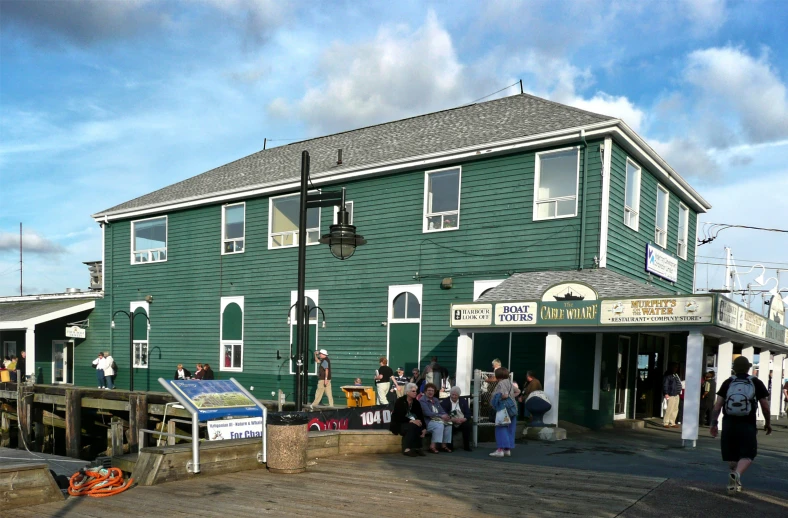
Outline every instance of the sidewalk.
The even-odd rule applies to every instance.
[[[647,424],[645,430],[632,430],[610,429],[585,433],[570,433],[567,440],[556,442],[526,441],[518,443],[512,457],[498,460],[502,462],[514,462],[553,467],[581,469],[623,474],[689,480],[708,484],[714,488],[724,487],[727,482],[728,466],[721,459],[719,438],[715,439],[708,436],[708,428],[702,428],[696,448],[682,448],[681,443],[681,429],[667,429]],[[761,430],[758,435],[759,449],[755,462],[743,477],[744,489],[784,492],[788,500],[788,419],[782,419],[773,423],[773,433],[769,437]],[[486,458],[495,447],[494,443],[483,443],[472,453],[457,451],[451,455],[468,455],[479,458]]]

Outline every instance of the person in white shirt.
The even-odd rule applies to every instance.
[[[98,356],[92,363],[96,370],[96,375],[99,389],[105,389],[106,385],[104,370],[105,364],[103,353],[99,351]]]
[[[104,372],[106,384],[106,389],[114,389],[114,381],[115,371],[113,367],[114,361],[113,357],[110,355],[109,351],[103,352],[104,360]]]

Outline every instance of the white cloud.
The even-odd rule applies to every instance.
[[[290,107],[280,98],[269,104],[269,113],[283,114],[293,110],[307,123],[313,133],[322,134],[398,119],[438,109],[452,107],[472,99],[473,81],[457,57],[450,35],[439,23],[434,13],[430,12],[423,26],[414,31],[403,25],[387,25],[380,29],[372,41],[353,44],[334,42],[324,53],[317,73],[320,84],[307,90],[304,96]]]
[[[699,33],[718,29],[723,25],[727,18],[726,0],[681,0],[680,3],[684,11],[686,16],[695,26],[695,31]]]
[[[720,173],[720,166],[711,151],[692,138],[682,137],[677,137],[665,142],[653,139],[648,142],[671,166],[677,172],[684,178],[714,177]]]
[[[27,253],[47,255],[48,254],[59,254],[64,252],[65,250],[61,245],[34,232],[23,232],[22,238],[23,252]],[[0,252],[19,251],[19,234],[0,231]]]
[[[605,115],[616,117],[621,119],[635,131],[640,131],[645,117],[643,110],[639,109],[628,99],[624,96],[613,96],[600,92],[590,99],[585,99],[578,97],[572,99],[567,103],[578,108]]]
[[[702,112],[706,127],[702,129],[708,138],[728,140],[732,139],[752,143],[759,143],[788,137],[788,98],[785,85],[769,62],[766,51],[757,59],[738,48],[722,47],[695,51],[689,54],[684,78],[697,89],[698,110]],[[715,129],[720,127],[721,123],[735,133],[731,135],[715,135]],[[716,142],[709,142],[713,147]]]

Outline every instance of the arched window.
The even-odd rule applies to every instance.
[[[132,307],[133,315],[133,330],[132,334],[133,340],[134,357],[133,364],[134,368],[148,368],[148,360],[149,342],[148,338],[149,330],[149,323],[147,311],[143,305]],[[132,306],[136,305],[134,302]]]
[[[306,355],[305,359],[309,375],[317,375],[317,365],[313,360],[314,351],[318,350],[320,324],[317,323],[322,320],[320,312],[317,308],[319,304],[319,290],[305,290],[305,305],[308,310],[308,321]],[[297,326],[298,320],[295,304],[297,300],[297,291],[291,291],[290,330],[290,354],[289,356],[290,374],[295,374],[295,363],[293,359],[296,351],[297,337]]]
[[[243,297],[222,297],[221,304],[220,370],[237,371],[243,371],[243,306],[244,302]]]
[[[394,298],[392,310],[392,317],[395,319],[420,319],[420,304],[415,295],[409,292],[403,292]]]

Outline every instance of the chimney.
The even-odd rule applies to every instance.
[[[337,165],[342,165],[342,150],[340,147],[337,151]]]

